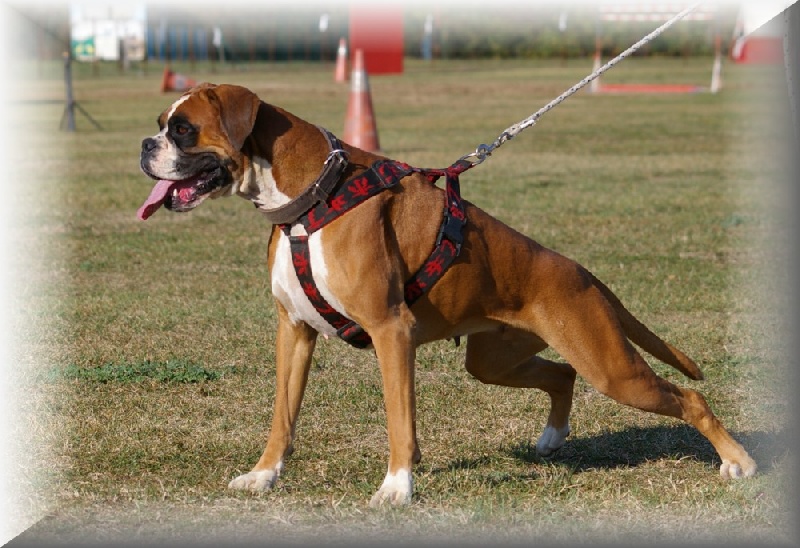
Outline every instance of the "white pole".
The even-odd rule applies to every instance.
[[[601,27],[601,19],[598,13],[596,24],[595,49],[593,69],[593,73],[597,73],[601,67],[601,52],[602,48]],[[590,87],[590,92],[594,93],[599,91],[600,87],[600,81],[599,76],[592,81]]]
[[[719,32],[715,32],[715,57],[712,70],[712,76],[710,88],[710,93],[716,93],[722,88],[721,67],[721,49]]]

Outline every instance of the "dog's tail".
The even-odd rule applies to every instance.
[[[697,364],[682,352],[660,338],[650,330],[628,311],[615,294],[599,280],[592,275],[595,285],[607,299],[616,312],[626,335],[631,341],[659,360],[673,367],[691,379],[696,380],[703,380],[703,374]]]

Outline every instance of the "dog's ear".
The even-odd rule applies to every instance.
[[[219,85],[208,89],[208,97],[211,102],[216,105],[220,114],[221,123],[229,141],[236,150],[241,150],[245,140],[252,132],[261,102],[257,95],[248,89],[240,86],[232,85]]]

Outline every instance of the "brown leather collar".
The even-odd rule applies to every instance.
[[[296,197],[284,205],[270,209],[261,209],[270,223],[278,225],[285,224],[293,224],[305,213],[320,202],[324,202],[330,195],[348,164],[348,153],[343,149],[342,144],[336,137],[324,128],[317,126],[325,137],[329,147],[329,153],[324,163],[320,174],[315,181]]]

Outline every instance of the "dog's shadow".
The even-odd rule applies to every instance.
[[[688,425],[671,426],[634,427],[623,430],[582,437],[569,437],[564,447],[553,455],[546,458],[540,457],[535,450],[535,440],[518,442],[501,448],[507,455],[520,461],[531,464],[551,463],[567,467],[574,473],[600,469],[611,469],[635,467],[647,462],[665,459],[675,460],[690,459],[705,463],[716,468],[722,463],[713,447],[697,430]],[[790,434],[785,429],[775,432],[754,432],[734,434],[734,438],[741,443],[758,464],[760,473],[768,473],[789,450]],[[493,466],[492,459],[485,457],[472,458],[459,458],[432,473],[463,469],[478,469]],[[512,474],[506,476],[509,481],[514,479]]]

